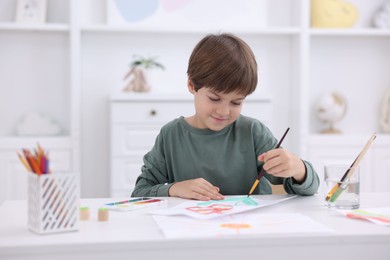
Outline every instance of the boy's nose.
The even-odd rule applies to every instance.
[[[226,105],[219,105],[217,108],[216,113],[217,111],[217,114],[222,116],[229,115],[230,111],[228,106]]]

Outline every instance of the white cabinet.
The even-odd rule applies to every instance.
[[[110,136],[111,152],[110,193],[110,197],[129,197],[135,185],[136,179],[141,172],[141,167],[143,163],[143,157],[152,147],[162,125],[175,118],[182,116],[187,116],[192,114],[193,108],[192,102],[189,98],[154,96],[142,94],[116,95],[111,98],[110,124],[111,128]]]
[[[111,109],[110,114],[110,125],[111,129],[110,136],[111,149],[110,196],[115,197],[129,197],[135,185],[136,179],[140,174],[143,163],[143,157],[152,147],[161,127],[166,123],[180,116],[190,116],[194,114],[194,109],[193,100],[191,95],[178,95],[173,94],[169,95],[133,94],[112,95],[110,105]],[[270,98],[251,97],[246,100],[244,104],[242,114],[257,118],[268,125],[271,125],[272,104]]]

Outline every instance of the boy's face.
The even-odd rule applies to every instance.
[[[188,85],[189,90],[194,96],[194,102],[196,111],[194,117],[191,118],[190,124],[195,127],[203,129],[206,128],[210,129],[214,131],[219,131],[231,124],[238,118],[241,112],[245,96],[235,93],[230,93],[226,94],[212,91],[206,87],[202,87],[196,92],[191,82],[189,82]]]

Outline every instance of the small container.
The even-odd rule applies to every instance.
[[[359,208],[360,204],[360,167],[351,167],[347,165],[329,165],[325,167],[325,176],[324,180],[325,182],[324,189],[325,205],[330,208],[345,209],[355,209]]]
[[[80,207],[80,221],[86,221],[90,219],[90,209],[87,207]]]
[[[108,221],[109,219],[109,212],[108,208],[99,208],[98,213],[98,221]]]
[[[77,231],[79,228],[79,188],[78,176],[74,173],[53,173],[37,175],[29,172],[28,177],[28,225],[29,229],[36,233],[41,234],[61,232],[72,231]]]

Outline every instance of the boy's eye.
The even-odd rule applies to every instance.
[[[236,106],[240,106],[241,104],[241,102],[232,102],[232,104]]]
[[[214,102],[216,102],[220,100],[219,98],[215,98],[209,97],[210,100]]]

